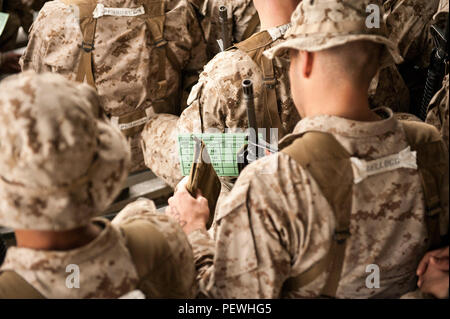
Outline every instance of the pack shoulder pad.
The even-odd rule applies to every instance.
[[[0,273],[0,299],[45,299],[45,297],[19,275],[13,271],[5,271]]]

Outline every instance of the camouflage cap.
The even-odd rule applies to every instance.
[[[89,86],[69,81],[59,75],[49,73],[38,75],[30,71],[6,79],[0,83],[0,175],[0,224],[11,228],[56,231],[73,229],[87,224],[93,216],[104,211],[117,195],[128,172],[130,157],[129,145],[121,133],[102,118],[97,94]]]
[[[263,53],[270,58],[281,55],[288,49],[293,49],[312,52],[324,50],[351,42],[361,40],[367,40],[385,45],[381,66],[385,66],[394,63],[401,63],[403,60],[395,44],[387,38],[385,23],[383,19],[383,6],[380,0],[303,0],[292,15],[292,26],[285,36],[286,40],[273,48]],[[379,10],[379,25],[371,28],[368,27],[367,22],[368,18],[371,13],[369,9],[373,8],[375,4],[375,9]]]

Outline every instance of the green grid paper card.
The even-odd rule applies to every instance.
[[[2,12],[0,12],[0,35],[1,35],[7,23],[9,16],[9,14]]]
[[[237,177],[239,174],[237,159],[237,154],[243,145],[247,144],[246,139],[247,134],[243,133],[216,133],[214,134],[182,134],[178,135],[179,152],[180,156],[181,172],[183,176],[188,176],[192,165],[196,141],[195,138],[197,138],[204,141],[212,162],[214,168],[218,176]]]

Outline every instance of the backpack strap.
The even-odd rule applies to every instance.
[[[59,0],[66,5],[73,5],[78,6],[80,18],[80,26],[83,36],[83,40],[80,46],[82,50],[80,61],[76,76],[76,81],[80,82],[84,82],[85,78],[88,84],[95,88],[95,83],[93,71],[92,52],[94,49],[94,41],[97,22],[97,19],[93,18],[93,13],[98,2],[91,0]]]
[[[440,192],[448,181],[445,180],[448,161],[446,157],[447,152],[438,131],[430,125],[421,122],[403,121],[399,121],[402,123],[408,143],[413,151],[417,151],[417,162],[423,190],[424,194],[426,212],[425,219],[430,242],[430,248],[437,248],[441,244],[440,223],[440,216],[443,212]]]
[[[176,278],[176,265],[173,265],[173,260],[171,259],[170,248],[166,238],[158,229],[149,222],[142,220],[134,220],[119,226],[126,239],[126,245],[129,250],[137,271],[140,281],[137,289],[141,290],[145,294],[147,298],[186,298],[182,285],[180,285],[180,278]]]
[[[255,12],[248,24],[247,27],[244,32],[242,37],[242,41],[243,41],[249,38],[256,32],[257,28],[260,24],[260,20],[259,16],[257,12]]]
[[[278,128],[279,137],[284,136],[284,131],[279,114],[276,90],[277,81],[274,70],[273,61],[264,56],[263,53],[274,41],[271,35],[267,31],[263,31],[256,34],[244,41],[234,45],[232,48],[236,48],[246,53],[260,68],[263,74],[263,81],[264,85],[263,92],[264,115],[263,119],[259,121],[261,127],[266,128],[270,135],[270,128]]]
[[[145,6],[147,17],[148,15],[147,22],[151,35],[153,44],[157,50],[158,60],[158,84],[155,95],[155,99],[152,103],[156,113],[160,113],[160,111],[166,109],[168,94],[167,95],[168,85],[166,77],[166,58],[168,59],[172,66],[177,72],[181,72],[181,67],[176,56],[172,50],[168,45],[168,43],[164,37],[165,19],[166,21],[165,11],[166,3],[164,0],[157,2],[148,0]]]
[[[311,282],[328,269],[329,275],[321,294],[328,297],[335,297],[342,270],[347,240],[350,236],[349,230],[352,201],[353,175],[350,159],[350,155],[331,134],[320,132],[307,132],[301,137],[297,139],[289,146],[281,151],[288,155],[311,174],[331,207],[336,220],[336,224],[332,241],[326,257],[299,276],[288,279],[283,286],[283,290],[287,291],[301,287]]]
[[[266,110],[265,111],[269,116],[269,120],[270,126],[267,128],[277,128],[279,136],[283,137],[285,133],[283,128],[279,114],[276,90],[277,79],[276,79],[272,60],[263,55],[261,58],[261,68],[263,73],[264,79],[264,102]]]
[[[283,286],[283,291],[290,291],[298,289],[310,283],[329,268],[330,274],[322,291],[322,296],[334,297],[339,283],[345,252],[345,241],[350,236],[349,229],[351,206],[351,200],[353,180],[353,173],[350,160],[350,155],[334,138],[331,134],[315,132],[308,132],[299,138],[293,141],[291,145],[281,151],[295,160],[312,175],[333,210],[337,223],[331,246],[325,258],[320,261],[305,272],[296,277],[289,278]],[[426,213],[425,217],[431,248],[438,247],[441,241],[439,219],[442,209],[441,191],[448,181],[446,175],[448,161],[446,148],[437,130],[433,127],[424,123],[407,121],[400,121],[403,125],[407,141],[413,151],[417,151],[417,163],[424,193]]]
[[[45,299],[45,297],[19,275],[13,271],[4,271],[0,273],[0,299]]]

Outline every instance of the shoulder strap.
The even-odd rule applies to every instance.
[[[166,238],[157,228],[147,221],[140,220],[136,220],[120,226],[126,238],[126,244],[130,252],[133,261],[136,267],[140,281],[139,286],[136,288],[140,290],[149,298],[186,298],[186,293],[183,286],[179,284],[183,274],[179,274],[181,277],[177,279],[176,265],[173,265],[170,248]]]
[[[91,0],[59,0],[67,5],[74,5],[78,7],[80,16],[80,26],[83,36],[83,41],[80,46],[82,53],[76,76],[76,81],[82,82],[86,79],[87,83],[93,87],[95,87],[95,83],[92,65],[92,52],[94,49],[94,42],[97,19],[93,19],[93,13],[98,2]]]
[[[235,44],[232,48],[236,48],[244,52],[250,56],[258,65],[261,65],[259,61],[263,53],[267,46],[268,46],[274,42],[270,34],[266,30],[261,32],[257,33],[252,36],[246,40]]]
[[[311,282],[328,269],[329,273],[326,283],[322,291],[322,295],[330,297],[335,297],[336,292],[341,275],[347,239],[350,235],[349,229],[352,200],[353,174],[350,159],[350,155],[331,134],[319,132],[308,132],[281,151],[292,158],[312,175],[332,209],[336,219],[336,225],[331,246],[325,258],[305,272],[299,276],[291,278],[286,282],[283,288],[287,291],[299,288]]]
[[[13,271],[5,271],[0,273],[0,299],[45,299],[45,297],[26,281],[19,275]]]
[[[242,37],[242,40],[246,40],[247,39],[255,33],[259,24],[260,24],[260,21],[258,13],[256,12],[252,17],[248,24],[246,29],[245,30]]]
[[[153,257],[164,255],[164,252],[169,250],[168,244],[164,236],[151,224],[145,221],[137,220],[120,226],[120,227],[126,239],[126,245],[129,250],[137,270],[138,274],[141,279],[148,275],[150,271],[154,266],[156,259]]]
[[[147,22],[151,35],[153,44],[157,50],[158,58],[158,84],[153,105],[156,113],[160,113],[162,110],[166,110],[167,101],[168,95],[167,97],[168,86],[166,76],[166,58],[167,58],[176,72],[181,72],[181,66],[175,54],[169,46],[164,36],[164,33],[166,17],[165,12],[166,4],[164,0],[160,1],[146,1],[145,7],[147,16]]]
[[[274,70],[273,61],[262,54],[274,41],[271,36],[267,31],[263,31],[256,34],[246,40],[235,45],[234,47],[246,53],[260,68],[263,74],[263,80],[264,86],[263,93],[264,113],[264,117],[262,121],[260,121],[262,126],[267,129],[274,128],[278,128],[278,134],[280,138],[284,136],[284,131],[280,117],[276,92],[277,81]],[[270,130],[266,133],[270,134]],[[269,137],[270,135],[265,135]]]
[[[441,190],[444,186],[447,167],[447,162],[445,146],[438,131],[430,125],[421,122],[401,121],[404,129],[407,140],[413,151],[417,151],[417,162],[424,194],[426,213],[426,220],[427,230],[429,235],[431,248],[435,248],[439,246],[441,241],[440,226],[440,215],[442,214],[441,197]]]

